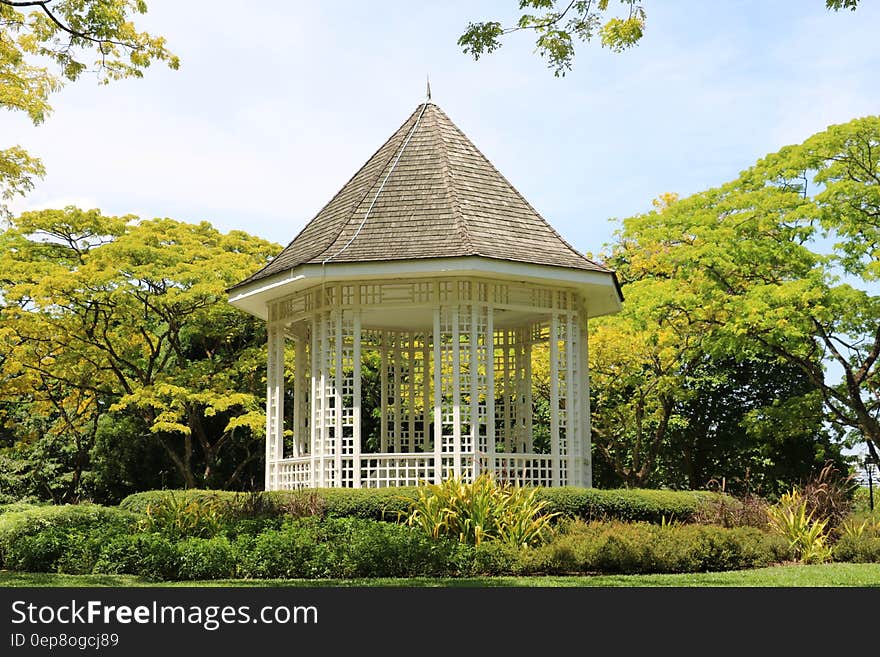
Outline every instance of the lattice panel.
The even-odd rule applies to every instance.
[[[552,457],[548,455],[527,454],[505,455],[500,454],[495,457],[493,466],[496,478],[500,481],[520,485],[549,487],[553,485],[553,464]]]
[[[452,311],[448,308],[442,308],[440,314],[440,331],[439,340],[440,360],[439,364],[440,368],[441,426],[441,440],[440,449],[441,453],[452,453],[454,448],[454,437],[457,419],[454,411],[457,399],[460,392],[456,387],[456,381],[455,370],[458,364],[458,345],[453,341],[458,338],[457,331],[453,326]],[[443,477],[448,477],[444,472]]]
[[[311,464],[309,458],[300,457],[296,459],[288,459],[272,464],[277,471],[277,484],[276,489],[285,490],[308,488],[313,486],[311,478]]]
[[[471,438],[470,443],[478,451],[484,453],[488,451],[488,436],[489,432],[488,403],[489,395],[493,393],[489,390],[488,381],[488,368],[492,366],[490,359],[490,349],[493,342],[493,337],[487,334],[488,326],[488,313],[486,305],[473,305],[471,309],[471,330],[470,341],[471,349],[469,358],[471,383],[470,394],[471,420]]]
[[[363,455],[361,469],[361,476],[362,486],[373,488],[416,485],[434,482],[434,455]]]

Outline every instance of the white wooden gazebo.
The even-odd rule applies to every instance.
[[[578,253],[555,232],[434,103],[421,105],[299,234],[271,263],[230,290],[230,303],[268,322],[266,490],[312,487],[382,487],[434,482],[453,476],[469,479],[487,470],[501,480],[544,486],[591,486],[589,387],[586,338],[588,318],[618,311],[622,300],[613,272]],[[532,366],[539,352],[549,364],[549,418],[540,428],[533,410]],[[285,354],[293,356],[292,386],[286,386]],[[538,430],[545,436],[540,453],[533,438]]]

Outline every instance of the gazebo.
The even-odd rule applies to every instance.
[[[622,298],[614,273],[571,248],[436,105],[425,101],[272,262],[229,290],[231,303],[268,323],[266,490],[318,487],[381,487],[436,482],[453,476],[469,480],[488,470],[501,480],[541,486],[591,486],[591,456],[587,332],[587,319],[620,310]],[[533,371],[541,367],[541,404],[534,392]],[[293,357],[292,386],[286,384],[285,362]]]

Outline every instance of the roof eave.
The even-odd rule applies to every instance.
[[[586,298],[590,317],[616,313],[621,309],[622,295],[616,276],[613,271],[600,271],[526,263],[475,256],[363,262],[316,264],[303,264],[286,271],[248,283],[237,285],[229,290],[229,302],[240,309],[264,320],[268,320],[268,303],[309,287],[326,282],[341,282],[399,278],[406,279],[445,276],[471,276],[560,285],[575,288]]]

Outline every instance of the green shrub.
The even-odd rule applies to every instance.
[[[45,505],[40,505],[27,502],[10,502],[12,503],[0,504],[0,515],[7,513],[30,510],[32,509],[39,508]]]
[[[125,511],[89,504],[62,506],[43,506],[0,514],[0,565],[7,569],[37,572],[55,572],[84,573],[90,571],[99,554],[101,546],[113,537],[132,532],[138,517]]]
[[[147,532],[158,532],[164,534],[173,540],[192,537],[208,538],[217,535],[223,528],[226,520],[227,504],[218,496],[189,498],[172,492],[167,495],[150,502],[146,505],[142,522],[142,529]]]
[[[306,517],[310,516],[349,517],[379,520],[395,520],[407,511],[410,502],[417,497],[417,487],[392,487],[376,489],[350,489],[332,488],[291,491],[276,491],[256,494],[192,489],[184,490],[156,490],[132,494],[121,501],[120,508],[137,513],[144,513],[148,506],[157,504],[171,497],[187,502],[194,501],[202,502],[217,501],[222,502],[225,519],[233,521],[271,517]]]
[[[864,535],[862,536],[842,536],[833,548],[833,558],[837,561],[861,563],[876,563],[880,562],[880,536]]]
[[[704,506],[725,499],[731,506],[737,502],[730,496],[702,491],[682,491],[635,489],[618,489],[610,490],[563,487],[537,489],[535,498],[547,502],[546,513],[590,520],[620,520],[658,523],[674,519],[690,523]],[[367,489],[330,488],[296,491],[275,491],[261,494],[257,506],[263,511],[252,516],[240,511],[223,512],[226,520],[235,522],[251,517],[298,517],[312,515],[336,518],[347,517],[392,521],[407,517],[411,503],[418,499],[420,486]],[[219,500],[227,510],[249,505],[246,493],[189,489],[184,491],[159,490],[136,493],[125,498],[119,505],[123,509],[142,514],[148,506],[173,495],[184,500]]]
[[[132,494],[124,498],[119,504],[119,508],[135,513],[144,514],[149,505],[157,505],[172,497],[182,500],[189,501],[195,500],[202,501],[220,499],[224,501],[234,498],[235,493],[217,490],[184,489],[186,490],[152,490]]]
[[[235,548],[225,536],[210,538],[189,538],[178,543],[177,548],[179,559],[179,580],[200,580],[230,578],[235,576],[237,563]]]
[[[727,528],[697,525],[606,522],[587,523],[576,521],[569,524],[546,545],[518,553],[518,563],[504,565],[513,573],[549,574],[590,573],[665,573],[715,571],[764,566],[789,558],[786,542],[773,535],[754,528]],[[498,569],[490,570],[480,563],[479,552],[475,557],[475,569],[486,574],[499,574]]]
[[[236,543],[240,557],[240,571],[245,577],[260,578],[338,578],[431,575],[450,575],[468,570],[469,554],[466,548],[445,540],[436,541],[406,526],[356,518],[300,519],[289,523],[280,530],[269,530],[254,537],[240,536]]]
[[[174,543],[165,536],[151,533],[138,533],[115,537],[104,545],[93,569],[94,573],[138,575],[151,580],[173,580],[179,577],[179,553]]]
[[[832,558],[832,550],[828,543],[829,535],[827,531],[828,518],[814,518],[814,513],[808,510],[808,500],[797,489],[783,495],[777,503],[767,509],[771,529],[787,540],[794,554],[795,558],[806,563],[821,563]]]
[[[540,544],[549,536],[552,514],[546,513],[547,501],[537,499],[538,489],[518,487],[496,483],[491,475],[483,474],[470,483],[452,477],[440,484],[426,486],[419,489],[417,499],[412,502],[407,515],[406,524],[420,529],[424,534],[435,539],[443,536],[473,545],[478,545],[487,540],[497,540],[511,545],[522,546]]]
[[[880,562],[880,519],[877,513],[858,512],[845,519],[837,528],[839,539],[833,548],[833,558],[838,561],[869,563]]]
[[[699,491],[681,491],[638,489],[592,489],[572,487],[538,489],[538,498],[548,502],[547,511],[585,520],[614,520],[659,523],[673,519],[685,522],[693,520],[695,515],[706,505],[721,498],[722,494]],[[723,497],[732,500],[728,495]]]
[[[342,569],[334,576],[349,577],[401,577],[453,575],[469,569],[470,550],[454,541],[433,539],[422,532],[403,525],[359,519],[348,519],[340,522],[350,522],[342,562]]]
[[[537,551],[531,548],[525,548],[497,541],[486,541],[473,548],[471,563],[471,574],[492,576],[509,575],[516,575],[526,571],[536,571],[541,569],[534,566],[530,556]]]

